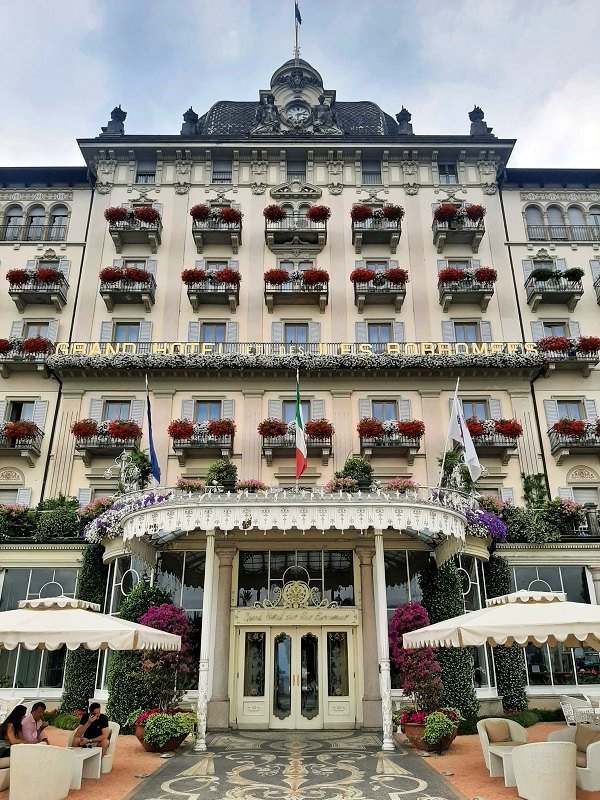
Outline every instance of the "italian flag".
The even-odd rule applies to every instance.
[[[297,370],[296,405],[295,417],[296,427],[296,470],[295,472],[296,478],[299,478],[305,470],[307,465],[307,449],[304,428],[304,423],[300,396],[299,379],[299,370]]]

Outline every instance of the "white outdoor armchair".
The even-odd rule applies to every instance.
[[[512,763],[519,797],[529,800],[576,800],[576,776],[575,767],[576,748],[574,742],[553,741],[527,744],[514,749],[512,756]]]
[[[71,784],[73,769],[73,753],[64,747],[57,747],[49,745],[30,744],[16,745],[11,748],[10,767],[10,783],[9,800],[63,800],[69,792]]]
[[[548,738],[548,742],[573,742],[576,746],[575,760],[576,764],[576,780],[577,786],[586,791],[600,791],[600,725],[581,725],[580,726],[563,729],[551,733]],[[597,737],[599,741],[592,741]]]
[[[516,747],[527,743],[528,739],[526,730],[518,723],[513,720],[501,718],[491,718],[482,720],[477,723],[477,728],[485,763],[492,777],[499,777],[492,774],[489,749],[490,744],[497,744],[510,745]]]
[[[559,702],[568,726],[575,726],[579,723],[584,722],[594,722],[596,715],[591,703],[576,697],[568,696],[564,695],[559,697]]]

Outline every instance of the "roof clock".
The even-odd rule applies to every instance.
[[[284,120],[291,128],[300,128],[305,127],[310,120],[312,115],[310,107],[306,103],[299,101],[293,101],[286,106],[284,113]]]

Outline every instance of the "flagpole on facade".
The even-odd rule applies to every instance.
[[[450,433],[452,417],[451,417],[449,425],[448,425],[441,465],[440,470],[437,488],[439,489],[441,485],[444,470],[446,454],[447,453],[450,437]],[[457,380],[451,408],[451,416],[454,412],[454,408],[458,398],[458,393],[460,377]]]
[[[294,0],[294,9],[295,31],[295,47],[294,51],[295,57],[295,67],[298,68],[299,64],[299,20],[300,14],[298,6],[298,0]]]

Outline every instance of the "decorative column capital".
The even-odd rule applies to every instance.
[[[234,547],[230,547],[224,548],[220,547],[215,550],[217,556],[219,560],[219,567],[231,567],[235,556],[238,550]]]
[[[358,547],[354,549],[356,553],[359,558],[361,566],[368,566],[372,564],[372,561],[376,551],[372,548],[366,547]]]

